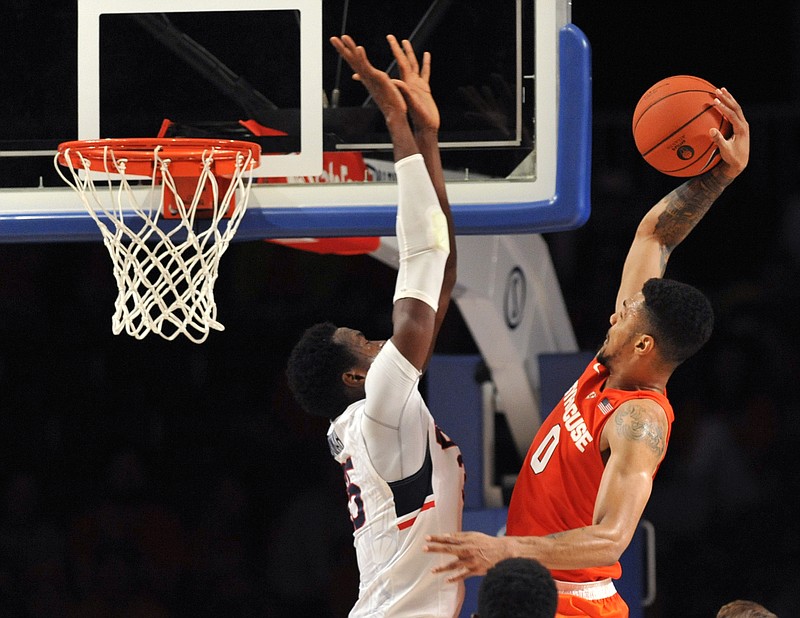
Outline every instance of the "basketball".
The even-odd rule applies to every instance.
[[[638,101],[633,115],[632,128],[636,147],[647,163],[664,174],[680,177],[696,176],[711,169],[721,160],[718,150],[709,136],[709,129],[716,128],[727,138],[731,133],[731,125],[714,105],[716,87],[705,80],[694,76],[680,75],[661,80],[648,89]]]

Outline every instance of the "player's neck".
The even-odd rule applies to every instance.
[[[606,382],[605,388],[611,388],[619,390],[633,391],[638,390],[652,391],[661,393],[665,392],[666,385],[668,376],[644,375],[628,372],[617,372],[611,371],[609,377]]]

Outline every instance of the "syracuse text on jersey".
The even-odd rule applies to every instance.
[[[564,410],[563,417],[564,427],[568,430],[575,445],[580,452],[584,452],[587,444],[594,439],[588,429],[586,424],[575,403],[578,382],[576,381],[568,391],[564,394]]]

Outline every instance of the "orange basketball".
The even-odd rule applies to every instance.
[[[726,137],[730,137],[731,125],[714,105],[715,87],[706,80],[694,76],[680,75],[663,79],[655,84],[642,95],[634,111],[632,126],[636,147],[647,162],[656,169],[671,176],[688,177],[700,174],[712,168],[721,160],[719,154],[709,135],[710,128],[716,128]]]

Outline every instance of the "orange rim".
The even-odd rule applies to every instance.
[[[257,143],[237,140],[193,138],[111,138],[113,139],[77,140],[61,143],[58,148],[58,160],[61,165],[69,166],[67,159],[70,152],[78,153],[89,162],[90,169],[97,171],[106,171],[107,161],[113,158],[126,160],[126,171],[135,174],[151,175],[155,160],[154,153],[158,148],[159,157],[179,163],[193,163],[197,165],[198,175],[204,159],[211,152],[213,156],[215,171],[222,174],[233,174],[236,170],[236,162],[240,155],[252,157],[251,167],[257,167],[260,159],[261,149]]]

